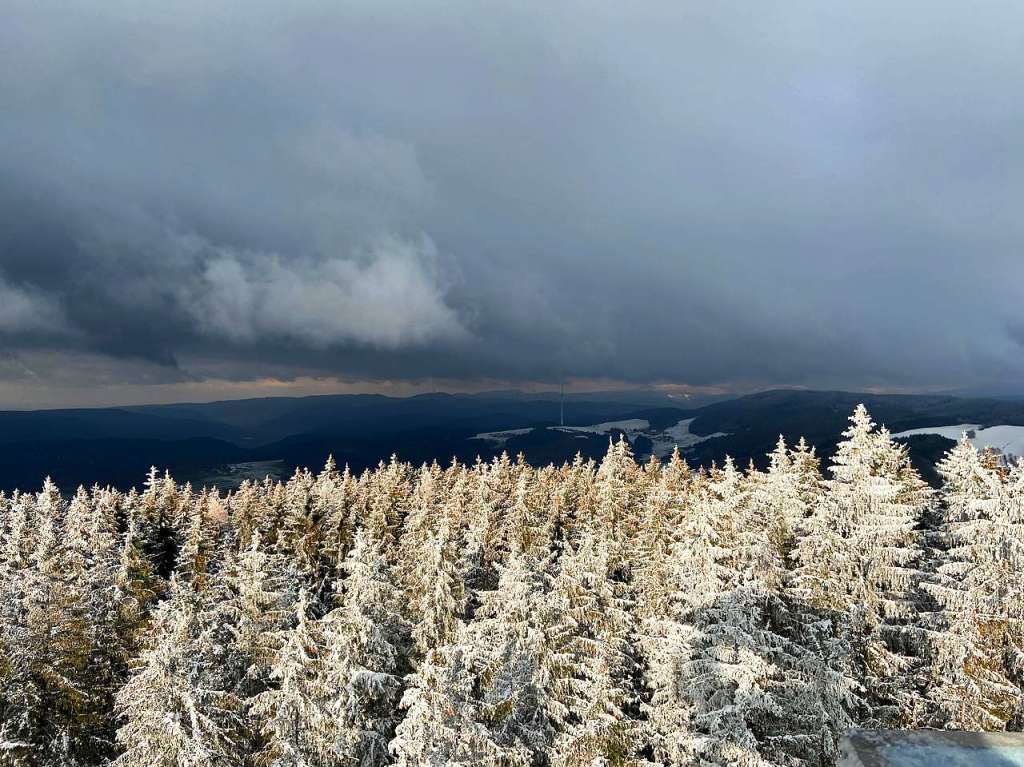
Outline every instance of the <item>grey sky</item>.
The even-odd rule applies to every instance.
[[[1018,3],[886,2],[443,3],[313,2],[4,1],[0,49],[0,406],[92,402],[106,383],[134,401],[203,386],[203,397],[268,379],[360,381],[363,387],[551,381],[559,376],[709,386],[956,387],[1024,380],[1024,99],[1024,9]]]

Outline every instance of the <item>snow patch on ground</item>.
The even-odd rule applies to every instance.
[[[704,436],[693,434],[689,427],[696,418],[682,419],[674,426],[668,428],[661,432],[651,435],[646,435],[652,440],[652,453],[659,458],[664,458],[672,453],[673,449],[677,447],[683,452],[704,441],[719,437],[728,436],[728,433],[718,432]]]
[[[652,444],[651,453],[662,460],[670,455],[676,446],[683,452],[705,441],[729,435],[720,431],[706,436],[693,434],[689,428],[695,418],[682,419],[673,426],[663,429],[654,429],[647,419],[628,419],[604,422],[587,426],[548,426],[549,430],[562,432],[573,436],[578,439],[586,439],[588,435],[609,435],[613,432],[623,432],[632,443],[639,437],[646,437]],[[531,433],[532,428],[520,428],[476,434],[472,439],[486,441],[503,447],[511,438]],[[641,459],[646,456],[638,455]]]
[[[589,426],[553,426],[548,429],[570,433],[577,433],[608,434],[613,430],[618,430],[624,432],[630,440],[650,429],[650,422],[644,419],[627,419],[625,420],[605,422]]]
[[[287,481],[289,474],[289,469],[282,460],[270,460],[232,463],[189,478],[195,487],[216,487],[222,491],[236,491],[244,481],[261,482],[268,477],[275,481]]]
[[[1024,426],[1000,425],[984,428],[976,424],[958,424],[953,425],[913,429],[891,435],[895,438],[906,437],[922,434],[935,434],[954,440],[959,440],[962,434],[966,432],[972,444],[978,449],[992,448],[1007,463],[1024,456]]]
[[[920,428],[904,431],[891,436],[895,438],[906,437],[917,435],[932,434],[941,436],[958,441],[964,432],[975,432],[981,427],[976,424],[958,424],[956,425]]]
[[[469,438],[472,439],[481,440],[500,445],[504,445],[510,438],[527,434],[534,430],[532,428],[523,428],[481,433]]]

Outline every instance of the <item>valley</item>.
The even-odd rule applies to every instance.
[[[692,403],[641,391],[634,398],[622,392],[567,396],[563,407],[557,397],[503,392],[474,395],[431,394],[405,398],[364,395],[273,398],[208,403],[82,410],[0,412],[0,490],[37,489],[48,474],[63,487],[100,485],[139,486],[152,465],[198,487],[215,485],[224,491],[236,488],[245,478],[287,478],[297,467],[322,466],[328,455],[357,473],[396,456],[412,463],[488,460],[503,453],[522,454],[531,465],[561,464],[578,454],[596,460],[604,455],[609,440],[624,434],[638,458],[667,458],[676,446],[691,465],[709,466],[731,456],[740,467],[752,463],[761,468],[780,435],[793,445],[803,436],[824,460],[832,454],[848,413],[861,401],[900,440],[908,444],[914,465],[930,483],[937,482],[934,464],[965,427],[975,431],[977,447],[991,446],[1006,456],[1024,455],[1024,403],[1018,400],[927,395],[885,395],[850,392],[775,390],[707,403]]]

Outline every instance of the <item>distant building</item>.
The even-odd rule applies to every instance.
[[[1024,767],[1024,733],[986,733],[931,730],[907,731],[855,730],[845,735],[840,744],[840,756],[837,767]]]

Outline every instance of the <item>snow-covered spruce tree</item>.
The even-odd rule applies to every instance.
[[[478,679],[476,687],[477,717],[487,727],[494,758],[501,764],[527,764],[543,762],[567,713],[563,700],[568,699],[570,655],[560,632],[552,632],[552,612],[549,594],[552,583],[551,571],[553,560],[549,545],[553,519],[545,511],[553,504],[544,502],[552,497],[552,472],[540,470],[532,480],[527,470],[520,473],[512,519],[506,522],[506,562],[498,565],[498,589],[479,593],[479,605],[465,635]]]
[[[46,525],[35,531],[35,499],[29,494],[15,493],[6,506],[7,522],[5,529],[3,560],[0,575],[3,589],[0,613],[2,617],[0,652],[0,740],[5,746],[0,752],[0,764],[11,767],[30,766],[36,758],[40,729],[36,713],[39,705],[40,691],[33,674],[34,657],[28,636],[27,609],[30,589],[35,583],[33,568],[36,532],[45,535],[52,534],[52,528]]]
[[[22,583],[17,628],[18,642],[13,654],[15,674],[7,693],[15,700],[13,707],[20,712],[7,739],[25,748],[12,748],[12,761],[43,765],[86,764],[94,753],[101,752],[104,728],[109,722],[102,718],[101,685],[94,686],[89,666],[94,652],[92,598],[90,587],[90,552],[82,528],[88,523],[89,497],[83,489],[70,505],[64,502],[57,487],[48,479],[35,499],[31,522],[35,527],[34,545]]]
[[[446,489],[440,513],[452,532],[458,559],[458,572],[467,595],[471,595],[482,583],[485,575],[482,564],[482,542],[476,535],[474,529],[475,513],[478,509],[476,502],[478,491],[477,485],[479,478],[475,471],[471,471],[467,467],[454,463],[447,471]]]
[[[275,543],[276,552],[293,564],[312,600],[317,599],[331,577],[331,569],[326,561],[322,561],[320,554],[321,532],[317,499],[314,493],[316,481],[310,470],[297,470],[285,486],[285,500],[282,518]]]
[[[357,530],[352,548],[343,565],[345,576],[342,602],[322,620],[325,652],[316,672],[320,675],[318,687],[324,690],[335,751],[345,757],[343,764],[370,767],[388,763],[388,744],[400,719],[398,705],[403,688],[403,676],[408,670],[408,629],[401,617],[402,592],[395,584],[379,543],[363,530]]]
[[[460,618],[465,610],[466,602],[465,586],[460,576],[458,556],[454,550],[450,528],[443,522],[438,529],[429,535],[410,579],[410,588],[408,592],[410,614],[413,624],[412,635],[417,652],[424,657],[432,647],[439,647],[452,641]]]
[[[670,552],[684,523],[691,494],[691,471],[676,447],[667,463],[648,484],[643,523],[635,541],[635,565],[633,575],[637,614],[640,620],[659,619],[665,615],[671,594]]]
[[[149,622],[151,610],[158,596],[163,593],[166,585],[154,572],[154,567],[146,555],[138,524],[135,508],[127,499],[125,505],[127,519],[121,540],[115,580],[118,600],[117,631],[125,651],[127,661],[136,656],[142,644],[142,639]]]
[[[502,525],[502,548],[505,553],[505,559],[510,561],[513,557],[530,554],[539,562],[549,550],[553,530],[550,512],[554,505],[549,492],[550,475],[542,469],[535,472],[521,472],[517,484],[514,503]]]
[[[677,470],[684,462],[676,449],[669,465],[661,470],[655,482],[649,485],[644,522],[636,543],[637,563],[634,575],[637,644],[641,652],[641,668],[644,673],[641,708],[645,718],[651,713],[652,697],[668,695],[675,682],[675,672],[671,670],[674,651],[669,645],[673,625],[670,611],[676,596],[671,555],[684,521],[684,505],[688,503],[689,471],[682,473]],[[653,752],[656,733],[645,722],[645,743]],[[668,674],[674,678],[664,678],[658,674]]]
[[[259,528],[263,534],[266,545],[272,546],[278,551],[278,540],[285,520],[287,501],[286,484],[279,481],[273,481],[268,475],[258,487],[257,505],[255,512]]]
[[[566,702],[572,698],[573,648],[564,633],[565,626],[555,631],[549,593],[552,579],[548,571],[550,562],[538,560],[536,552],[526,550],[512,553],[507,564],[500,566],[499,588],[483,595],[480,609],[468,628],[466,641],[470,644],[479,679],[477,709],[479,718],[487,727],[495,759],[502,764],[535,764],[543,762],[568,716]]]
[[[21,577],[19,571],[25,566],[20,551],[26,522],[24,510],[15,511],[14,503],[19,495],[16,490],[13,499],[9,499],[4,492],[0,491],[0,733],[5,719],[5,700],[4,695],[11,673],[12,648],[11,643],[16,640],[14,628],[17,618],[18,585]],[[12,559],[9,553],[12,548],[15,555]]]
[[[569,679],[557,686],[560,693],[554,702],[564,708],[565,723],[548,752],[551,763],[557,767],[580,767],[597,763],[612,765],[630,764],[634,756],[636,726],[623,710],[634,702],[632,662],[627,643],[632,626],[628,603],[619,594],[620,586],[611,579],[612,567],[607,542],[585,532],[575,545],[565,545],[551,589],[549,635],[554,647],[571,659],[572,671]]]
[[[69,722],[68,741],[80,743],[76,760],[85,763],[112,755],[115,729],[112,697],[127,678],[128,662],[135,650],[130,628],[121,622],[121,594],[118,584],[120,545],[117,532],[119,496],[112,491],[95,488],[90,494],[80,488],[68,508],[56,563],[62,585],[70,590],[66,601],[73,611],[62,616],[61,624],[77,628],[66,641],[64,654],[86,654],[81,666],[72,662],[67,668],[78,668],[78,676],[69,681],[77,688],[86,692]],[[65,642],[63,631],[55,644]]]
[[[1012,671],[1016,684],[1024,690],[1024,566],[1024,478],[1024,461],[1019,460],[1011,466],[1006,478],[1004,502],[1007,509],[1006,518],[1008,529],[1001,556],[1002,572],[1007,576],[996,603],[1001,606],[1001,611],[997,613],[1007,626],[1007,665]]]
[[[233,696],[210,685],[209,657],[200,651],[201,626],[197,618],[197,594],[188,586],[179,584],[172,578],[169,596],[155,611],[150,646],[144,651],[132,676],[117,694],[116,706],[123,724],[117,732],[117,739],[124,752],[114,761],[114,767],[216,767],[240,764],[241,755],[235,752],[232,736],[237,724],[238,702]]]
[[[322,471],[315,477],[307,471],[297,472],[289,482],[279,540],[285,545],[278,549],[295,561],[298,571],[305,577],[313,603],[327,603],[331,581],[351,543],[354,522],[353,514],[355,482],[346,467],[345,472],[339,472],[333,457],[329,457]],[[294,553],[287,554],[286,549]]]
[[[445,469],[442,482],[443,487],[442,496],[442,512],[451,527],[458,532],[461,539],[466,540],[466,531],[470,522],[475,491],[473,483],[474,478],[471,469],[454,458],[452,463]]]
[[[593,461],[577,453],[572,462],[561,469],[561,481],[555,491],[558,527],[553,531],[553,538],[557,545],[560,541],[573,537],[585,521],[589,521],[594,516],[595,496],[594,486],[596,469]]]
[[[476,480],[476,495],[467,534],[468,548],[475,553],[479,569],[473,580],[474,585],[491,590],[495,587],[497,575],[495,565],[503,560],[506,553],[504,549],[503,526],[515,501],[519,472],[509,459],[507,453],[503,453],[487,465],[479,462],[475,469]]]
[[[476,678],[470,646],[464,641],[465,625],[459,620],[454,628],[453,635],[456,639],[452,644],[430,648],[414,674],[409,676],[407,689],[400,702],[406,714],[396,728],[395,736],[389,745],[396,767],[502,767],[501,753],[495,746],[486,725],[480,720],[479,704],[475,695]]]
[[[392,562],[397,556],[397,546],[403,522],[408,512],[412,487],[410,479],[411,468],[399,461],[394,454],[388,464],[380,463],[376,472],[369,474],[366,500],[365,525],[375,538],[380,541],[384,551]]]
[[[800,499],[806,510],[805,518],[816,507],[825,491],[824,481],[820,470],[820,460],[816,453],[816,449],[808,445],[802,436],[790,453],[791,467],[796,476]],[[802,526],[798,525],[796,529],[798,534]]]
[[[328,697],[319,668],[324,654],[324,645],[318,626],[309,619],[307,594],[301,590],[295,608],[295,625],[283,633],[270,670],[271,688],[253,697],[249,710],[257,722],[264,744],[258,759],[259,763],[271,767],[316,767],[339,764],[332,737],[333,727],[327,713]]]
[[[209,565],[213,556],[214,548],[208,527],[209,507],[209,495],[204,492],[199,496],[198,503],[189,507],[188,517],[183,522],[184,533],[178,551],[174,571],[180,583],[189,585],[194,591],[199,592],[204,589],[209,579]]]
[[[29,565],[30,545],[29,512],[30,498],[16,491],[9,499],[0,494],[0,512],[3,522],[0,526],[0,739],[8,721],[18,715],[9,696],[16,670],[14,665],[22,640],[21,631],[24,623],[22,614],[23,594]]]
[[[804,460],[798,463],[781,434],[775,448],[770,454],[767,472],[756,476],[758,480],[752,490],[752,504],[767,522],[769,538],[774,549],[785,558],[792,552],[798,532],[811,508],[805,495],[803,470],[808,466]]]
[[[738,469],[730,456],[726,456],[721,468],[713,468],[708,486],[710,503],[713,509],[712,518],[717,529],[724,549],[728,553],[725,562],[733,571],[750,571],[763,579],[774,579],[778,577],[774,569],[778,559],[771,550],[757,552],[753,546],[740,547],[737,542],[744,536],[758,537],[761,531],[763,519],[752,513],[752,486],[757,482],[749,482]],[[749,555],[763,557],[763,562],[748,561],[744,558]]]
[[[730,522],[719,517],[726,507],[713,492],[708,481],[704,479],[670,553],[670,588],[665,613],[645,620],[643,643],[647,660],[648,683],[653,693],[647,709],[649,736],[655,757],[666,764],[677,765],[717,761],[730,764],[759,764],[756,739],[750,731],[746,712],[735,705],[735,691],[743,684],[748,707],[765,709],[775,705],[762,691],[753,689],[756,676],[775,672],[751,648],[745,632],[739,634],[743,643],[735,642],[735,653],[715,659],[716,646],[726,625],[735,626],[743,612],[734,603],[730,612],[722,602],[727,598],[736,575],[728,567],[731,553],[723,540],[723,530],[728,531]]]
[[[769,730],[769,723],[784,716],[776,691],[784,683],[782,670],[771,657],[780,651],[778,639],[761,625],[764,596],[751,585],[743,585],[720,593],[692,612],[688,623],[683,624],[682,651],[678,657],[680,681],[687,706],[680,742],[684,756],[680,763],[694,761],[714,764],[757,765],[773,763],[767,757],[768,745],[757,737]]]
[[[217,607],[219,617],[227,627],[231,635],[228,649],[238,682],[236,690],[242,697],[249,697],[267,688],[272,660],[279,649],[278,639],[291,620],[295,594],[295,573],[288,569],[282,556],[264,546],[262,537],[258,531],[252,535],[249,545],[226,561],[220,578],[226,588]]]
[[[758,705],[751,705],[742,681],[737,684],[736,694],[746,708],[745,720],[757,743],[758,756],[770,763],[817,765],[833,761],[837,736],[852,723],[844,707],[854,698],[847,678],[823,660],[818,647],[808,648],[803,641],[800,606],[792,604],[787,588],[790,578],[788,558],[808,507],[804,498],[811,498],[821,480],[812,454],[787,452],[781,440],[770,459],[768,475],[753,470],[738,484],[747,486],[747,494],[736,486],[727,461],[722,475],[719,518],[725,520],[723,544],[731,551],[726,559],[732,572],[730,589],[712,607],[713,624],[725,623],[723,637],[731,637],[737,647],[744,637],[762,671],[750,681],[762,697]],[[719,607],[727,608],[716,616]]]
[[[238,539],[238,543],[241,548],[247,547],[255,533],[259,532],[264,539],[271,533],[272,523],[267,517],[268,513],[267,505],[263,501],[258,484],[246,478],[239,486],[227,499],[227,510],[228,522]]]
[[[536,512],[536,517],[539,523],[538,534],[532,543],[542,560],[546,554],[557,551],[565,535],[566,521],[559,491],[564,478],[564,472],[551,464],[538,470],[538,477],[531,503]]]
[[[325,579],[330,580],[347,555],[352,545],[356,526],[355,510],[357,505],[357,484],[347,465],[339,472],[332,455],[317,479],[313,489],[313,506],[320,530],[320,549],[319,553]]]
[[[139,496],[136,511],[137,524],[140,536],[145,545],[146,556],[153,564],[159,577],[168,578],[178,561],[178,552],[186,519],[186,510],[192,503],[189,488],[179,488],[168,472],[161,477],[153,466],[144,485],[143,493]]]
[[[33,520],[34,500],[30,494],[16,491],[3,504],[2,546],[0,566],[0,575],[5,577],[15,571],[19,571],[27,567],[33,546]]]
[[[1013,671],[1005,662],[1015,654],[1011,637],[1019,630],[1006,608],[1011,597],[1011,569],[1024,563],[1003,557],[1014,549],[1010,542],[1022,532],[1011,519],[1008,493],[993,455],[979,454],[965,435],[936,467],[944,481],[940,495],[943,513],[932,580],[924,587],[939,605],[930,636],[932,646],[928,698],[936,707],[934,724],[955,729],[1003,730],[1022,702],[1020,689],[1013,683]]]
[[[425,464],[418,470],[411,494],[408,513],[403,522],[398,544],[397,559],[397,570],[399,581],[411,597],[416,591],[417,571],[423,569],[420,560],[429,554],[429,539],[440,523],[441,507],[445,501],[440,467],[435,463],[431,465]]]
[[[494,587],[495,571],[492,563],[487,561],[488,551],[493,552],[497,530],[487,511],[484,480],[488,470],[482,459],[478,456],[473,466],[465,473],[461,485],[453,485],[453,497],[457,487],[461,496],[454,502],[458,505],[455,510],[459,519],[460,561],[466,588],[471,592],[478,589]]]
[[[644,494],[639,485],[642,474],[635,462],[632,450],[624,435],[620,434],[618,441],[609,440],[609,447],[598,469],[595,482],[595,508],[590,532],[607,540],[611,568],[617,578],[626,578],[632,563],[632,544],[642,524],[641,506]]]
[[[748,486],[756,487],[763,481],[759,476],[742,477],[728,460],[722,470],[696,480],[690,505],[669,555],[667,596],[662,612],[646,611],[641,624],[641,644],[645,651],[650,701],[646,706],[648,738],[654,757],[668,764],[818,764],[829,757],[820,744],[823,702],[809,654],[786,631],[782,584],[786,574],[781,554],[771,543],[771,521],[752,502]]]
[[[825,496],[805,522],[803,535],[794,552],[796,567],[793,596],[807,607],[804,625],[829,635],[843,634],[853,653],[853,679],[864,687],[863,707],[854,713],[856,721],[867,726],[905,726],[917,723],[923,709],[916,678],[921,662],[913,624],[917,610],[912,598],[923,576],[918,567],[921,556],[917,526],[929,504],[930,491],[913,470],[905,447],[894,443],[885,428],[878,431],[863,405],[858,405],[850,419],[851,423],[835,453]]]

